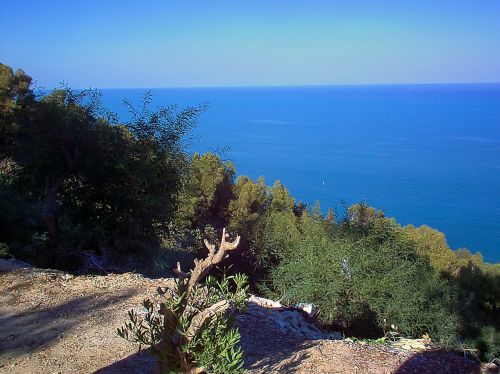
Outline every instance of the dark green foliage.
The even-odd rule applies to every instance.
[[[8,245],[4,243],[0,243],[0,259],[3,258],[10,258],[11,256],[9,252],[9,250]]]
[[[258,232],[255,242],[255,255],[254,262],[256,267],[262,269],[270,269],[278,264],[280,256],[286,248],[292,248],[296,246],[300,240],[301,234],[300,227],[297,222],[302,218],[296,216],[292,211],[270,211],[259,221]]]
[[[242,236],[241,251],[241,260],[235,265],[239,270],[252,275],[251,279],[255,282],[262,279],[270,268],[276,261],[276,250],[274,246],[279,245],[278,241],[282,239],[286,241],[294,234],[287,231],[292,225],[287,224],[287,220],[293,222],[295,218],[295,202],[285,187],[277,180],[272,187],[266,187],[263,176],[256,182],[246,177],[239,177],[233,187],[234,198],[229,205],[229,227]],[[282,236],[275,241],[270,231],[282,230]]]
[[[13,150],[17,145],[17,138],[19,127],[22,123],[31,117],[33,113],[34,95],[31,89],[31,85],[32,79],[21,70],[14,71],[8,66],[0,63],[0,159],[4,157],[6,153]]]
[[[453,259],[449,257],[449,249],[440,234],[428,228],[415,232],[414,228],[401,227],[381,213],[363,204],[359,204],[349,209],[346,218],[335,224],[330,217],[323,218],[317,213],[318,209],[293,220],[282,215],[269,215],[269,222],[265,226],[266,238],[261,247],[277,254],[269,279],[261,284],[261,290],[277,298],[282,298],[290,303],[311,302],[318,305],[321,319],[344,329],[350,335],[378,337],[382,335],[394,324],[402,335],[418,337],[428,332],[434,340],[446,345],[466,345],[478,348],[482,358],[492,359],[498,350],[498,310],[500,298],[500,289],[498,265],[484,264],[478,255],[473,256],[467,251],[459,251]]]
[[[500,338],[499,334],[500,328],[500,272],[498,268],[491,265],[476,266],[472,260],[466,265],[461,267],[458,272],[457,276],[453,279],[456,283],[459,291],[457,301],[457,308],[459,312],[460,320],[460,335],[466,340],[473,342],[473,346],[479,349],[482,359],[486,359],[490,360],[499,356],[500,348]]]
[[[249,178],[244,176],[238,178],[233,188],[234,198],[229,205],[230,221],[231,229],[239,231],[249,242],[253,239],[252,235],[259,220],[266,210],[267,198],[265,180],[261,177],[256,183]]]
[[[15,194],[9,193],[9,201],[28,201],[33,212],[31,222],[21,222],[17,231],[47,232],[50,239],[44,247],[46,261],[40,261],[39,254],[25,258],[41,265],[68,268],[80,266],[82,252],[93,251],[97,256],[140,255],[145,246],[158,247],[158,241],[168,232],[168,225],[177,209],[177,196],[188,162],[184,149],[186,137],[203,107],[180,110],[170,107],[149,110],[151,95],[144,96],[143,105],[139,111],[127,104],[132,115],[131,122],[123,124],[116,123],[115,117],[102,108],[98,93],[90,91],[75,92],[65,86],[40,99],[36,99],[30,88],[31,78],[20,72],[13,74],[10,68],[0,65],[0,101],[2,112],[1,130],[4,135],[0,151],[3,164],[7,161],[16,165],[16,176],[0,187],[2,195],[10,188],[15,189]],[[14,225],[25,208],[14,211],[6,206],[9,224]],[[18,251],[17,255],[23,257],[27,252]]]
[[[231,322],[227,319],[217,319],[213,327],[202,332],[200,337],[193,342],[193,346],[203,347],[202,349],[196,350],[189,347],[185,349],[189,352],[192,352],[194,363],[199,367],[205,368],[207,373],[220,374],[234,373],[235,374],[244,372],[243,367],[243,353],[239,345],[240,335],[237,329],[231,327]]]
[[[7,242],[15,249],[20,248],[30,243],[32,234],[37,230],[37,219],[35,206],[25,199],[10,185],[0,180],[0,241]]]

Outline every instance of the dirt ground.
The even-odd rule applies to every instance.
[[[137,347],[116,336],[115,330],[127,320],[127,311],[132,308],[138,308],[143,299],[156,297],[156,287],[168,285],[173,280],[165,279],[150,280],[131,273],[118,275],[73,277],[60,272],[32,269],[16,269],[0,264],[0,373],[157,373],[156,361],[146,352],[137,353]],[[238,322],[242,338],[242,347],[245,353],[245,365],[249,373],[395,373],[399,374],[416,373],[478,373],[478,365],[473,361],[453,353],[430,351],[422,353],[402,351],[339,340],[308,340],[277,325],[269,310],[251,310],[249,314],[238,316]]]

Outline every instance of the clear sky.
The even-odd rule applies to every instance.
[[[63,80],[76,88],[204,86],[315,85],[338,84],[467,82],[500,82],[500,0],[365,0],[326,1],[312,0],[226,0],[180,1],[115,0],[48,0],[44,1],[0,0],[0,62],[22,69],[37,79],[39,86],[51,88]]]

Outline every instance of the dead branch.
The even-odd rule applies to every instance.
[[[195,268],[191,271],[188,283],[186,289],[186,297],[188,298],[193,290],[215,265],[219,264],[227,255],[227,253],[237,248],[240,241],[240,235],[232,242],[227,242],[226,240],[230,235],[226,233],[226,229],[224,227],[220,245],[218,250],[215,249],[215,245],[211,244],[205,238],[204,243],[209,251],[208,256],[203,260],[195,260]],[[180,267],[178,267],[179,271]]]
[[[225,313],[231,307],[230,303],[226,300],[222,300],[207,308],[200,312],[195,316],[194,316],[188,329],[186,334],[186,338],[189,343],[194,337],[196,337],[206,324],[212,322],[214,318],[217,318]]]
[[[180,264],[181,263],[177,262],[177,267],[173,269],[173,272],[177,275],[179,279],[183,280],[184,279],[189,279],[190,275],[191,274],[182,271],[181,268]]]

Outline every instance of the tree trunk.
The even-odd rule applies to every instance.
[[[60,228],[57,216],[57,199],[60,188],[62,178],[60,178],[51,186],[46,188],[44,210],[44,218],[48,233],[51,240],[56,240],[60,233]]]
[[[51,186],[48,177],[46,180],[45,195],[44,218],[49,236],[52,241],[55,241],[59,236],[60,232],[60,228],[57,216],[58,205],[57,202],[57,198],[61,188],[61,185],[65,178],[69,176],[74,169],[77,161],[80,156],[80,149],[76,146],[71,157],[67,147],[61,146],[61,149],[64,155],[67,167],[67,171],[57,178]]]

